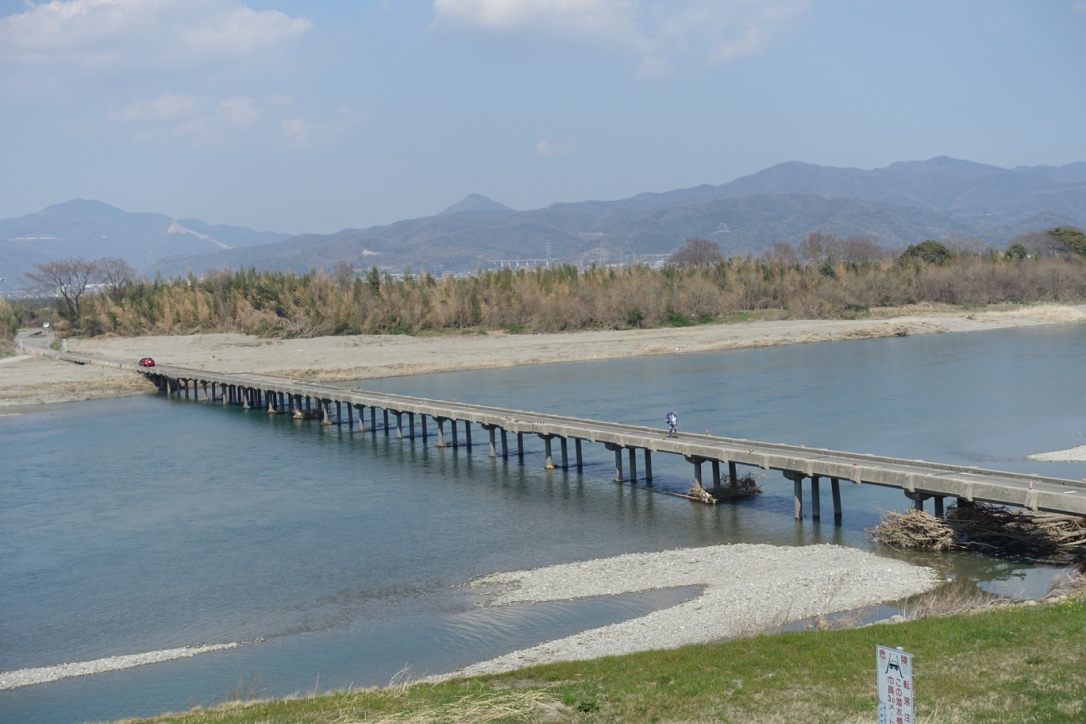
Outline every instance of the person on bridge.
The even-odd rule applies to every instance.
[[[677,437],[677,416],[675,412],[668,412],[665,419],[669,429],[668,437]]]

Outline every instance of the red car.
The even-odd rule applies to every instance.
[[[154,367],[155,363],[154,359],[149,357],[145,357],[140,359],[138,363],[141,367]]]

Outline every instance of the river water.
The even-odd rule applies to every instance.
[[[490,460],[484,431],[475,430],[472,451],[428,445],[223,406],[147,396],[45,407],[0,417],[0,672],[201,644],[246,642],[237,648],[169,662],[0,692],[0,722],[82,722],[142,716],[251,696],[270,697],[353,686],[364,687],[439,672],[678,603],[698,593],[691,589],[484,610],[464,583],[481,574],[637,552],[741,542],[793,545],[832,542],[892,555],[871,543],[868,533],[883,511],[909,508],[900,491],[842,483],[844,523],[834,527],[826,487],[822,523],[792,520],[792,485],[777,473],[760,473],[764,494],[755,500],[712,507],[611,482],[614,454],[586,443],[584,471],[544,470],[543,441],[526,436],[526,459]],[[679,413],[680,430],[1082,479],[1086,464],[1028,462],[1025,455],[1086,445],[1082,360],[1086,358],[1086,324],[961,333],[371,380],[368,389],[661,427],[668,409]],[[938,559],[946,574],[1007,595],[1040,595],[1052,570],[959,554]],[[693,467],[673,456],[653,456],[654,485],[685,493]]]

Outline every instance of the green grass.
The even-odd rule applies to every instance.
[[[227,704],[218,709],[195,711],[140,721],[247,724],[287,722],[670,722],[872,722],[876,720],[875,645],[900,646],[913,655],[917,723],[1086,722],[1086,597],[1080,596],[1055,604],[1009,606],[967,614],[840,631],[808,631],[756,636],[741,640],[572,663],[550,664],[498,675],[445,682],[326,694],[276,701]]]

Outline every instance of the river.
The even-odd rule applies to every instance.
[[[910,507],[900,490],[842,484],[844,522],[792,520],[792,484],[778,474],[758,471],[765,494],[751,501],[711,507],[610,482],[614,457],[600,446],[586,445],[584,471],[544,470],[543,441],[526,437],[526,460],[490,460],[481,430],[474,449],[438,449],[414,440],[359,433],[264,413],[148,395],[37,408],[0,417],[3,465],[0,493],[0,670],[6,671],[193,645],[244,642],[236,648],[169,662],[0,691],[0,721],[69,722],[109,720],[211,705],[232,697],[270,697],[338,688],[383,685],[400,678],[436,673],[684,601],[696,590],[664,591],[606,599],[482,609],[466,581],[487,573],[636,552],[740,542],[792,545],[830,541],[884,554],[866,533],[884,511]],[[970,465],[1076,479],[1086,478],[1086,463],[1029,462],[1027,454],[1086,445],[1082,360],[1086,358],[1086,324],[960,333],[368,380],[367,389],[661,427],[667,410],[676,410],[684,431]],[[1010,596],[1042,594],[1052,570],[958,554],[939,559],[948,574]],[[681,493],[689,487],[693,468],[679,458],[653,457],[654,485]]]

